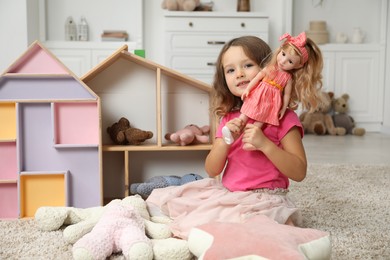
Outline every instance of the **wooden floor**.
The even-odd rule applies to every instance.
[[[343,136],[332,136],[328,135],[322,136],[310,135],[308,134],[304,136],[303,141],[305,147],[308,163],[342,163],[365,164],[390,164],[390,135],[386,134],[376,133],[371,132],[361,137],[349,135]]]

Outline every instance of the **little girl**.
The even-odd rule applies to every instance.
[[[284,117],[280,119],[279,125],[265,124],[263,128],[256,127],[250,118],[241,135],[242,124],[239,117],[242,104],[241,98],[251,80],[258,74],[267,62],[271,50],[265,42],[255,36],[244,36],[233,39],[224,45],[217,59],[212,94],[213,105],[211,110],[220,119],[213,145],[205,161],[205,169],[210,178],[206,178],[180,186],[175,186],[159,189],[154,189],[146,201],[153,215],[162,214],[169,216],[172,220],[169,227],[175,236],[186,239],[192,227],[214,221],[240,223],[257,214],[265,215],[281,224],[299,224],[300,218],[300,211],[288,196],[289,179],[299,182],[305,178],[307,166],[306,156],[302,142],[303,128],[296,113],[287,108]],[[222,137],[222,129],[226,125],[235,140],[232,144],[226,144]],[[249,152],[242,149],[242,144],[249,144],[257,150]],[[213,178],[220,175],[222,178]]]
[[[244,101],[240,116],[243,126],[247,124],[248,118],[252,118],[256,121],[254,125],[261,128],[264,123],[275,125],[279,125],[279,121],[283,116],[292,98],[293,104],[297,102],[302,102],[303,108],[309,109],[317,106],[316,101],[318,97],[317,93],[322,84],[321,80],[322,60],[321,52],[314,42],[306,38],[304,31],[296,37],[293,37],[288,34],[281,35],[280,40],[286,39],[284,42],[274,53],[270,63],[254,77],[241,97]],[[228,128],[224,127],[222,131],[226,144],[231,144],[234,140],[233,136]],[[255,148],[246,143],[242,149],[248,150],[252,150]]]

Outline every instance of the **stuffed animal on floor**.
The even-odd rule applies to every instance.
[[[189,234],[188,243],[191,252],[199,259],[209,260],[218,259],[297,259],[319,259],[323,260],[330,259],[331,255],[331,250],[330,235],[326,232],[314,229],[296,227],[278,223],[266,216],[262,215],[257,215],[248,219],[243,223],[213,222],[192,228]]]
[[[332,117],[330,113],[332,109],[332,100],[334,96],[334,92],[321,92],[321,96],[323,105],[313,112],[305,111],[300,114],[299,118],[302,123],[305,133],[319,135],[323,135],[327,134],[334,135],[345,135],[345,129],[341,127],[335,127],[333,121]]]
[[[169,141],[171,141],[182,146],[190,145],[194,144],[207,143],[209,142],[209,137],[210,127],[206,125],[201,127],[198,126],[194,124],[190,124],[179,130],[173,133],[168,133],[165,135],[165,139]]]
[[[347,135],[348,134],[359,136],[363,136],[365,133],[365,129],[356,127],[355,121],[354,120],[352,116],[348,115],[349,107],[349,95],[347,94],[343,94],[342,96],[333,100],[332,105],[334,111],[333,120],[335,127],[344,128]]]
[[[73,259],[77,260],[96,259],[105,259],[114,253],[122,252],[126,260],[127,259],[153,260],[153,250],[151,241],[146,235],[144,221],[138,212],[130,205],[122,204],[118,199],[107,205],[104,212],[99,220],[90,232],[85,235],[74,244],[72,249]]]
[[[184,244],[181,239],[172,238],[172,234],[167,224],[172,220],[165,216],[150,216],[146,203],[138,194],[133,196],[129,196],[121,200],[114,200],[105,206],[88,208],[60,207],[41,207],[36,211],[34,219],[38,229],[45,231],[52,231],[60,229],[62,226],[66,226],[63,231],[63,236],[65,241],[71,244],[75,243],[85,235],[89,233],[98,222],[111,204],[131,205],[143,219],[145,228],[145,234],[152,240],[154,259],[164,259],[168,253],[171,257],[168,259],[191,259],[192,256],[188,249],[187,244]],[[166,246],[159,246],[161,242]]]
[[[114,143],[120,145],[139,145],[149,139],[153,137],[153,133],[150,131],[145,131],[137,128],[131,127],[130,123],[128,119],[123,117],[116,122],[111,126],[107,128],[107,132]]]
[[[166,9],[170,11],[194,11],[200,4],[200,0],[163,0],[161,4],[162,9]]]
[[[198,180],[203,179],[203,177],[197,174],[191,173],[185,175],[181,177],[172,175],[173,176],[155,176],[143,183],[134,183],[130,185],[130,193],[133,194],[137,194],[141,196],[141,197],[145,199],[151,194],[154,189],[160,188],[164,188],[170,186],[177,186],[185,184],[194,181]]]

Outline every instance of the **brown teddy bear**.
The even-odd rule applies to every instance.
[[[194,124],[190,124],[179,130],[174,133],[168,133],[165,135],[165,139],[169,141],[171,141],[182,146],[190,145],[193,144],[208,143],[209,141],[209,137],[210,127],[207,125],[200,127]]]
[[[144,131],[137,128],[135,128],[131,127],[129,120],[124,117],[121,117],[118,122],[114,123],[112,126],[107,128],[107,131],[110,136],[111,140],[116,144],[121,145],[138,145],[147,140],[153,137],[153,133],[150,131]]]
[[[347,94],[343,94],[342,96],[336,99],[333,99],[332,103],[333,111],[334,109],[333,121],[335,126],[344,128],[346,130],[346,134],[350,134],[358,136],[363,136],[365,133],[365,129],[356,127],[354,119],[351,116],[347,114],[349,110],[349,105],[348,101],[349,99],[349,95]]]
[[[334,94],[333,92],[321,92],[323,104],[317,111],[313,112],[304,111],[299,117],[305,131],[305,133],[311,134],[322,135],[328,134],[333,135],[345,135],[346,131],[344,128],[339,127],[335,127],[332,118],[330,114],[332,107],[332,101]]]

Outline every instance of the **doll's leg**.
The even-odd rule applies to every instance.
[[[256,150],[256,147],[251,144],[247,143],[246,142],[243,146],[243,149],[249,151]],[[262,128],[262,127],[264,123],[259,121],[257,121],[252,124],[255,125],[257,127]]]
[[[225,125],[222,129],[222,135],[225,142],[225,143],[230,144],[232,144],[234,141],[233,133],[231,132],[229,128]],[[239,118],[242,122],[242,125],[245,125],[248,119],[248,117],[246,115],[242,114],[239,117]],[[241,132],[241,129],[240,130]]]

